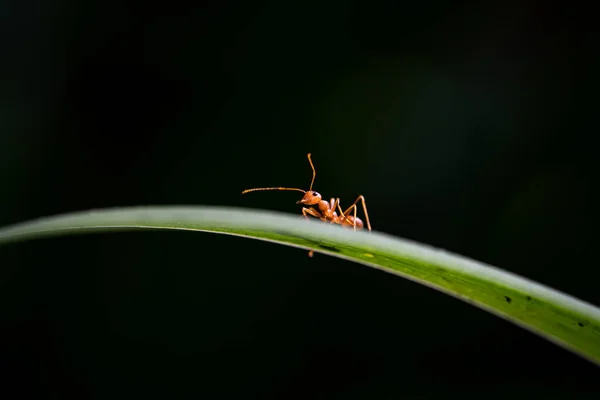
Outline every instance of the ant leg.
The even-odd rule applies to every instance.
[[[345,222],[348,222],[349,220],[347,215],[348,215],[351,210],[353,210],[353,215],[354,219],[352,221],[352,225],[355,232],[356,230],[357,210],[357,209],[356,205],[352,205],[345,211],[344,218]]]
[[[349,207],[347,211],[345,213],[342,209],[340,204],[339,203],[339,198],[338,201],[337,207],[339,211],[340,215],[341,224],[343,225],[343,223],[349,221],[346,214],[352,207]]]
[[[352,205],[348,207],[348,209],[343,213],[344,217],[351,209],[353,207],[355,208],[354,212],[355,212],[354,216],[356,217],[356,205],[360,199],[361,203],[362,201],[362,206],[365,214],[367,226],[369,231],[371,231],[371,227],[367,210],[365,199],[363,195],[359,195]]]
[[[341,208],[339,207],[340,199],[338,198],[331,198],[330,203],[330,209],[331,211],[334,216],[334,219],[330,222],[334,223],[338,223],[336,221],[336,208]]]
[[[345,218],[345,215],[342,209],[341,208],[341,204],[340,206],[339,201],[337,207],[340,213],[340,216]]]
[[[324,220],[322,216],[317,210],[310,208],[303,207],[302,209],[302,213],[307,221],[308,219],[308,215],[318,218],[322,220]],[[314,254],[314,250],[310,250],[308,254],[308,256],[312,258]]]
[[[322,219],[322,216],[317,210],[310,208],[303,207],[302,209],[302,213],[305,218],[305,219],[309,220],[308,215],[310,215],[317,218]]]

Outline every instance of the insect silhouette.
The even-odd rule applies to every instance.
[[[355,230],[364,228],[364,223],[357,215],[357,205],[360,200],[365,216],[367,228],[371,232],[371,227],[367,210],[365,199],[363,195],[359,195],[354,202],[344,211],[342,211],[339,198],[331,198],[329,202],[323,199],[320,193],[312,190],[316,175],[316,171],[311,158],[311,152],[307,156],[313,173],[312,180],[308,191],[297,188],[277,187],[271,187],[247,189],[242,192],[242,194],[257,191],[267,191],[271,190],[284,191],[298,191],[305,194],[296,204],[302,204],[302,214],[308,220],[309,215],[326,222],[337,224],[346,227],[350,227]],[[309,251],[309,257],[313,257],[314,251]]]

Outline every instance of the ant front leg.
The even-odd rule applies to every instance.
[[[322,215],[316,210],[312,208],[308,208],[304,207],[302,209],[302,213],[306,220],[309,220],[308,215],[321,219],[323,219]]]

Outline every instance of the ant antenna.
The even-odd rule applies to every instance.
[[[312,162],[311,157],[311,153],[307,153],[309,154],[307,156],[313,172],[313,175],[309,190],[310,192],[312,189],[313,185],[316,175],[316,171]]]
[[[245,194],[249,192],[258,191],[278,190],[282,191],[286,190],[291,191],[299,191],[305,193],[306,193],[304,190],[296,188],[276,187],[268,187],[264,188],[258,188],[248,189],[243,191],[242,194]]]
[[[298,191],[304,193],[306,193],[306,191],[297,188],[277,187],[267,187],[265,188],[256,188],[244,190],[242,193],[243,194],[256,191],[268,191],[272,190],[285,191]],[[316,175],[316,171],[313,164],[311,157],[311,153],[307,153],[309,154],[307,155],[313,174],[312,180],[310,186],[309,191],[311,191],[313,186]]]

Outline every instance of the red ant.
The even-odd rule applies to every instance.
[[[315,169],[311,159],[311,152],[307,156],[313,172],[313,175],[310,187],[308,191],[296,188],[277,187],[257,188],[244,190],[242,194],[255,191],[280,190],[284,190],[299,191],[304,193],[303,198],[295,203],[310,206],[302,208],[302,214],[308,221],[308,215],[318,218],[323,221],[341,225],[347,227],[352,227],[355,231],[364,227],[363,221],[357,217],[357,203],[361,201],[365,216],[368,230],[371,231],[371,227],[364,196],[360,195],[345,211],[342,211],[339,198],[331,198],[329,202],[323,200],[321,194],[312,190],[312,188],[316,175]],[[315,252],[311,250],[308,254],[311,258]],[[340,213],[339,217],[336,210],[337,208]],[[350,211],[353,211],[353,215],[349,215]]]

